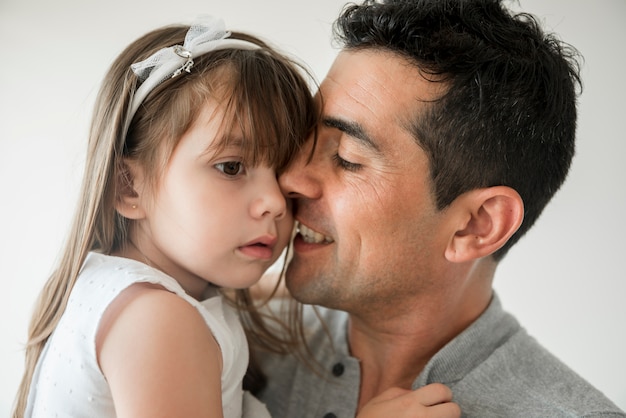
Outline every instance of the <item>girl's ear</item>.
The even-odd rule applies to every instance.
[[[122,163],[117,175],[117,193],[115,207],[118,213],[126,218],[135,220],[144,218],[146,214],[142,203],[143,201],[140,191],[142,191],[144,186],[144,174],[142,168],[134,161],[125,158]]]
[[[455,233],[446,249],[445,255],[448,260],[454,262],[463,262],[484,257],[494,253],[504,245],[517,230],[522,222],[524,214],[523,202],[520,196],[514,189],[504,186],[496,186],[487,188],[472,190],[459,197],[455,210],[460,210],[459,224]]]

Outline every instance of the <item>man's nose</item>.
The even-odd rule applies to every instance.
[[[314,140],[310,137],[303,147],[295,157],[289,166],[279,177],[279,184],[284,194],[289,198],[314,198],[318,197],[319,191],[319,186],[316,180],[316,156],[314,150]]]

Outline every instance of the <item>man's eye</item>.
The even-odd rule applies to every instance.
[[[236,161],[229,161],[216,164],[215,167],[226,175],[229,176],[235,176],[244,173],[244,166],[242,162]]]
[[[338,167],[348,171],[355,172],[361,169],[362,165],[350,162],[340,157],[339,154],[334,154],[333,159],[335,163]]]

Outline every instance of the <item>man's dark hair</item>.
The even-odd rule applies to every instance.
[[[380,1],[366,0],[362,5],[348,5],[334,24],[335,37],[347,50],[372,49],[392,51],[416,64],[422,76],[445,85],[445,93],[427,107],[427,111],[416,114],[408,127],[429,158],[433,191],[439,209],[445,208],[459,195],[472,189],[501,185],[509,186],[521,194],[525,207],[525,218],[520,228],[504,247],[493,255],[496,260],[501,259],[512,245],[532,226],[546,205],[565,180],[575,151],[576,107],[577,92],[581,89],[579,54],[574,48],[542,30],[535,17],[526,13],[514,14],[497,0],[396,0]]]

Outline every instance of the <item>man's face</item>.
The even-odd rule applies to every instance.
[[[442,261],[446,238],[441,226],[445,219],[443,213],[436,210],[431,192],[427,157],[409,131],[410,122],[427,107],[427,101],[437,97],[441,85],[424,80],[416,67],[398,56],[387,52],[367,51],[341,52],[320,87],[323,104],[323,119],[319,128],[316,148],[309,163],[312,139],[290,168],[280,179],[281,186],[295,201],[295,216],[300,225],[300,230],[294,241],[294,255],[287,272],[287,286],[295,297],[305,303],[314,303],[351,312],[380,309],[383,305],[407,303],[411,296],[429,286],[435,286],[438,262]]]

